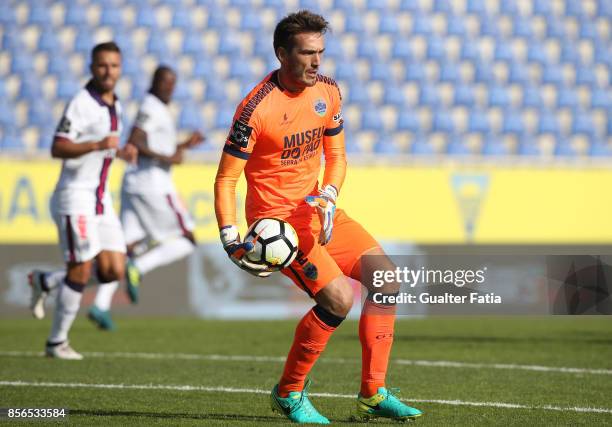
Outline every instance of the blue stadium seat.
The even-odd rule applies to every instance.
[[[1,147],[2,151],[25,151],[25,146],[23,142],[21,134],[15,127],[9,127],[5,128],[1,142]]]
[[[66,8],[64,18],[64,26],[72,26],[79,27],[87,25],[87,13],[85,8],[80,4],[74,4]]]
[[[2,50],[23,51],[25,48],[25,44],[22,39],[21,34],[22,30],[17,26],[10,25],[5,27],[4,28],[2,40]]]
[[[596,43],[594,51],[594,60],[595,62],[607,65],[610,68],[612,68],[612,47],[605,43]]]
[[[235,56],[230,59],[229,74],[229,78],[234,79],[246,79],[250,78],[253,74],[252,66],[248,58],[240,56]]]
[[[326,39],[325,46],[325,56],[331,58],[337,59],[341,58],[345,56],[344,49],[342,45],[340,40],[332,35]],[[270,41],[263,38],[258,38],[255,45],[261,40],[262,47],[265,46],[268,54],[272,48]],[[262,54],[266,55],[267,53]]]
[[[473,154],[461,136],[459,136],[451,139],[447,145],[446,150],[447,154],[454,156],[465,156]]]
[[[379,109],[375,107],[369,107],[361,109],[361,130],[371,131],[382,132],[384,127],[381,114]]]
[[[565,2],[565,14],[567,15],[571,15],[579,17],[585,15],[585,11],[582,7],[582,1],[568,0],[566,1]]]
[[[40,102],[43,97],[43,93],[41,83],[38,78],[32,77],[26,77],[21,80],[20,85],[18,96],[23,99],[27,100],[29,102]]]
[[[596,82],[596,77],[595,72],[592,66],[583,65],[576,68],[576,85],[588,85],[593,86]]]
[[[429,144],[425,136],[417,136],[413,141],[410,147],[410,153],[414,155],[433,155],[437,154],[433,146]]]
[[[578,93],[573,89],[566,87],[560,89],[557,93],[557,108],[568,108],[573,109],[579,106],[579,100]]]
[[[402,11],[410,12],[414,13],[422,11],[421,10],[421,8],[419,0],[401,0],[400,3],[399,9]]]
[[[424,106],[435,107],[439,106],[441,101],[440,95],[436,86],[432,84],[425,84],[420,87],[419,94],[419,104]]]
[[[0,98],[0,124],[4,127],[15,127],[16,118],[14,105],[7,100]]]
[[[166,35],[160,32],[154,31],[150,33],[149,38],[147,42],[147,52],[161,57],[165,57],[169,55],[170,51],[166,42]]]
[[[569,140],[565,139],[558,139],[555,146],[554,152],[555,156],[564,157],[577,157],[578,153],[572,145]]]
[[[412,23],[412,33],[416,35],[431,36],[433,33],[433,24],[430,15],[424,14],[417,14],[413,16]]]
[[[0,99],[4,99],[8,98],[8,94],[4,79],[0,78]]]
[[[181,103],[189,102],[193,99],[192,94],[189,84],[189,81],[186,79],[179,79],[176,85],[175,90],[173,94],[173,98],[176,102]]]
[[[61,100],[67,101],[73,97],[77,93],[80,88],[78,81],[74,78],[70,76],[60,76],[57,82],[56,97]]]
[[[489,86],[488,105],[491,107],[498,107],[505,108],[509,106],[511,101],[510,97],[510,93],[507,87],[495,84],[497,85]]]
[[[519,62],[512,62],[509,69],[508,82],[511,84],[519,84],[525,86],[530,82],[529,71],[528,67],[526,65]]]
[[[115,28],[112,37],[115,43],[117,43],[120,48],[122,52],[122,61],[129,57],[137,57],[132,39],[132,32],[123,27],[119,28]]]
[[[241,16],[240,29],[244,31],[260,31],[263,27],[263,22],[261,17],[261,13],[251,8],[247,8],[249,9],[243,11]]]
[[[474,87],[470,85],[464,84],[460,84],[455,86],[454,95],[454,99],[453,104],[459,106],[464,106],[472,108],[475,104],[476,99]]]
[[[186,31],[182,44],[182,53],[185,55],[193,55],[197,57],[201,55],[205,51],[204,46],[202,42],[202,34],[196,31]]]
[[[481,83],[488,83],[494,80],[493,69],[491,63],[482,61],[475,63],[475,74],[474,78],[476,82]]]
[[[485,134],[491,132],[491,125],[486,111],[479,109],[474,109],[469,113],[468,122],[468,131],[472,133],[480,133]]]
[[[219,39],[218,52],[219,54],[229,56],[240,55],[242,42],[239,37],[236,33],[230,32],[222,32]]]
[[[539,0],[537,1],[532,3],[533,13],[535,15],[540,15],[547,16],[551,15],[553,11],[552,7],[552,3],[551,0]]]
[[[229,5],[230,7],[234,7],[239,8],[243,11],[253,6],[253,4],[251,0],[230,0]]]
[[[124,25],[123,13],[123,9],[119,6],[120,7],[109,7],[103,8],[101,13],[99,25],[104,25],[109,26],[115,28],[122,28]]]
[[[400,29],[396,14],[389,11],[382,14],[380,18],[378,30],[379,34],[399,35]]]
[[[503,115],[502,133],[509,133],[514,134],[521,135],[525,133],[525,125],[521,111],[512,109],[513,110],[506,110]]]
[[[504,0],[499,3],[499,12],[500,14],[513,16],[518,14],[519,10],[518,11],[518,6],[516,0]]]
[[[453,12],[452,5],[452,1],[450,0],[434,0],[433,6],[433,10],[436,12],[441,12],[446,14],[450,14]]]
[[[421,63],[417,62],[408,62],[405,67],[405,80],[409,81],[413,81],[421,83],[426,80],[426,72],[425,65]]]
[[[558,65],[550,64],[543,68],[542,77],[542,84],[553,84],[559,86],[563,84],[564,79],[563,74],[563,70]]]
[[[418,113],[416,110],[404,108],[405,109],[401,109],[397,119],[396,129],[399,131],[408,131],[413,133],[417,133],[421,131],[421,127]]]
[[[526,16],[516,15],[513,21],[513,33],[514,37],[518,37],[530,39],[534,34],[531,22],[531,18]],[[506,0],[500,3],[505,5]]]
[[[428,39],[427,46],[426,54],[427,58],[439,61],[444,61],[446,54],[445,49],[446,43],[444,38],[436,36],[433,36]]]
[[[414,53],[412,49],[412,46],[403,39],[398,37],[393,39],[392,49],[391,50],[391,54],[394,59],[399,59],[407,62],[415,59]]]
[[[374,153],[378,154],[393,155],[400,154],[402,151],[400,147],[396,144],[392,136],[388,134],[383,134],[378,137],[376,142],[374,146]]]
[[[577,48],[576,43],[569,40],[567,40],[561,43],[560,61],[564,63],[578,63],[580,60],[580,55]]]
[[[257,37],[254,44],[252,53],[254,56],[267,57],[273,49],[272,42],[264,37]],[[326,46],[325,55],[328,55],[327,49],[328,47],[326,42]]]
[[[351,84],[348,90],[348,95],[347,99],[349,104],[357,104],[366,105],[371,102],[369,93],[365,85],[357,83],[353,83],[355,84]]]
[[[351,14],[346,17],[345,24],[345,29],[344,27],[345,32],[353,32],[359,34],[363,33],[365,30],[365,25],[363,21],[363,15],[359,14]]]
[[[465,17],[460,15],[449,15],[447,23],[447,33],[448,35],[464,37],[467,35],[467,28],[466,24]]]
[[[584,134],[594,138],[596,131],[595,126],[592,115],[588,110],[578,110],[574,112],[572,124],[572,133],[577,134]]]
[[[211,79],[211,80],[207,82],[206,88],[205,99],[208,101],[212,101],[221,103],[227,101],[227,93],[226,88],[224,82],[220,81],[216,81]]]
[[[480,62],[480,52],[478,48],[478,39],[465,39],[461,45],[461,49],[460,56],[462,60],[470,61],[476,63]]]
[[[380,58],[379,46],[376,40],[372,37],[363,36],[360,40],[357,47],[357,55],[361,58],[367,59],[371,61],[378,61]]]
[[[333,7],[334,9],[352,13],[355,9],[355,4],[353,0],[334,0]],[[276,0],[278,1],[284,4],[284,0]]]
[[[366,9],[369,10],[375,11],[382,12],[388,9],[389,7],[389,0],[367,0],[366,3]]]
[[[182,105],[178,123],[180,129],[198,129],[202,127],[203,121],[201,116],[199,110],[198,104],[194,103],[186,103]]]
[[[56,55],[50,54],[48,58],[47,69],[47,73],[55,74],[59,76],[65,75],[69,75],[71,72],[69,62],[63,55]]]
[[[513,154],[511,150],[508,145],[503,143],[503,142],[499,136],[488,136],[484,141],[482,150],[482,154],[489,156],[507,156]]]
[[[452,133],[455,129],[455,125],[451,111],[445,110],[436,110],[434,114],[432,125],[432,130],[437,132]]]
[[[347,154],[358,154],[362,152],[362,150],[360,146],[356,143],[356,139],[354,134],[347,129],[345,128],[344,133],[345,131],[345,140],[346,150]]]
[[[608,111],[612,109],[612,96],[610,93],[609,88],[605,87],[593,87],[591,94],[591,108],[596,109],[603,109]]]
[[[138,12],[136,15],[136,19],[135,23],[137,27],[153,28],[157,28],[158,25],[156,16],[155,9],[150,7],[145,7],[143,8],[139,8]]]
[[[174,9],[172,20],[172,27],[181,29],[185,31],[190,31],[194,29],[194,25],[192,19],[192,9],[184,7]]]
[[[139,79],[133,79],[132,81],[131,94],[131,98],[137,100],[141,100],[148,91],[150,87],[150,78],[143,78]]]
[[[540,134],[547,134],[560,135],[561,130],[559,120],[557,115],[554,111],[542,110],[539,116],[537,132]]]
[[[486,0],[468,0],[467,3],[466,11],[469,13],[478,14],[478,15],[482,15],[486,14],[487,10],[486,9]]]
[[[392,72],[391,68],[387,62],[377,61],[370,64],[370,81],[381,81],[386,82],[392,78]]]
[[[579,25],[580,25],[579,30],[579,36],[581,39],[585,39],[589,40],[594,41],[598,40],[599,36],[598,32],[597,27],[593,21],[589,17],[585,17],[580,20]]]
[[[521,138],[519,143],[518,150],[518,154],[522,156],[540,156],[542,155],[541,151],[539,147],[533,139],[527,138]]]
[[[511,42],[509,42],[503,39],[497,39],[494,52],[494,59],[497,61],[502,61],[510,63],[513,62],[514,55]]]
[[[83,26],[79,28],[75,38],[73,50],[78,53],[89,54],[91,50],[94,46],[94,39],[88,27]]]
[[[522,106],[526,108],[534,108],[539,109],[543,107],[544,103],[542,94],[540,86],[531,85],[523,86],[523,93]]]
[[[486,36],[498,39],[501,37],[501,32],[497,17],[496,15],[483,15],[480,19],[480,36]]]
[[[597,11],[598,15],[603,16],[610,18],[612,18],[612,3],[608,0],[598,0],[597,3]]]
[[[335,73],[334,77],[339,80],[350,82],[354,82],[357,78],[357,74],[356,65],[352,63],[348,62],[341,62],[336,65]]]
[[[4,4],[0,4],[0,24],[5,25],[17,24],[17,16],[16,9],[13,5],[6,3],[2,3]]]
[[[47,126],[53,123],[53,117],[50,110],[46,104],[42,103],[31,102],[28,109],[27,120],[28,125],[40,127]]]
[[[37,147],[38,150],[49,150],[51,147],[56,129],[56,125],[55,124],[39,128],[39,137]]]
[[[199,57],[196,58],[192,74],[194,78],[202,79],[207,80],[216,77],[216,72],[214,67],[214,63],[211,57]]]
[[[47,52],[54,56],[56,56],[59,52],[63,51],[63,46],[57,36],[55,31],[50,27],[47,27],[41,32],[38,41],[38,48],[40,51]]]
[[[546,34],[548,38],[559,39],[566,38],[567,34],[565,23],[561,17],[551,15],[547,17]]]
[[[404,95],[401,85],[396,83],[390,82],[384,85],[384,95],[383,100],[384,104],[400,107],[406,104],[407,100]]]
[[[593,157],[612,157],[612,148],[609,144],[602,140],[597,139],[593,141],[592,140],[590,146],[589,155]]]
[[[321,12],[322,8],[320,2],[317,0],[300,0],[299,3],[299,8],[301,9],[305,9],[310,10],[316,12]]]
[[[235,112],[235,107],[227,104],[225,104],[220,108],[218,109],[215,118],[214,123],[214,127],[218,129],[229,129],[232,124],[232,120]]]
[[[458,63],[449,61],[441,64],[439,78],[440,82],[444,82],[456,84],[461,80],[460,71],[460,67]]]
[[[44,27],[50,26],[52,23],[49,5],[42,4],[42,2],[37,4],[32,4],[29,12],[28,23]]]
[[[545,64],[548,63],[548,54],[546,48],[543,44],[539,42],[532,41],[528,44],[527,55],[527,59],[529,62],[533,62],[541,64]]]
[[[11,73],[26,75],[31,75],[34,71],[34,66],[32,57],[26,52],[14,52],[12,57],[11,66]]]

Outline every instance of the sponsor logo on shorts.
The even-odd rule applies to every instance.
[[[315,100],[313,105],[315,113],[321,117],[323,117],[325,114],[327,110],[327,106],[324,100],[320,98],[316,100]]]

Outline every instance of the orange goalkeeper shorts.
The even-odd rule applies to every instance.
[[[299,239],[298,255],[291,265],[280,271],[312,297],[334,279],[343,274],[350,277],[354,266],[363,254],[369,250],[379,246],[377,242],[359,223],[352,219],[341,209],[337,209],[335,213],[331,240],[327,245],[321,246],[318,242],[319,232],[321,227],[318,215],[313,215],[312,220],[309,224],[300,225],[291,223],[296,229]]]

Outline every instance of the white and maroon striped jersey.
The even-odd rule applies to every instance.
[[[63,160],[61,174],[54,193],[53,201],[55,212],[62,214],[103,214],[106,207],[110,207],[112,203],[110,193],[107,189],[107,180],[116,150],[110,149],[101,151],[93,151],[77,158]],[[79,143],[99,141],[112,134],[120,134],[122,130],[121,118],[121,105],[116,97],[113,105],[106,104],[95,90],[91,82],[74,96],[67,106],[54,136],[68,139],[74,143]]]

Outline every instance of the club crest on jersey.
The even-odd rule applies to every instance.
[[[313,105],[315,113],[321,117],[323,117],[325,114],[327,110],[327,106],[324,100],[319,98],[320,99],[315,100]]]
[[[240,147],[245,148],[248,146],[249,139],[251,135],[253,128],[243,123],[238,120],[235,120],[229,135],[229,140]]]

